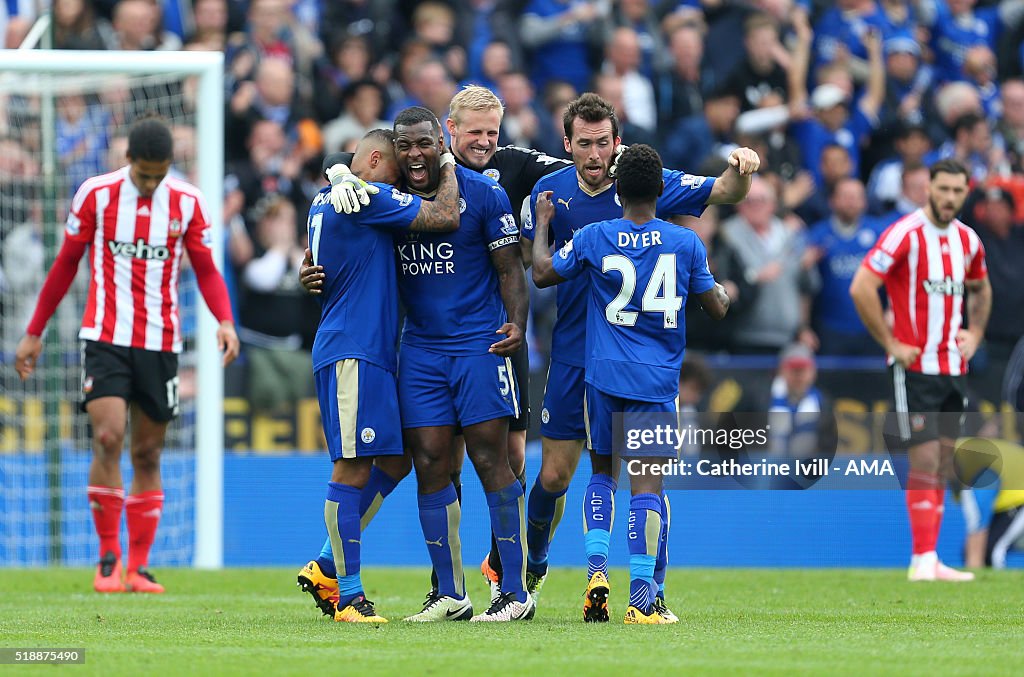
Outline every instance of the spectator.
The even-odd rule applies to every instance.
[[[999,34],[1005,30],[1013,30],[1024,18],[1024,4],[1015,0],[1002,0],[997,7],[975,8],[976,0],[947,0],[947,2],[922,3],[922,24],[931,30],[931,48],[933,52],[937,78],[941,83],[960,79],[967,51],[974,46],[983,46],[994,51],[997,47],[996,41]]]
[[[270,58],[281,59],[298,68],[299,52],[295,39],[289,30],[286,0],[251,0],[248,11],[245,33],[233,35],[229,38],[225,56],[228,92],[234,91],[243,82],[255,78],[259,64],[263,59]]]
[[[560,80],[550,80],[545,88],[544,93],[544,115],[541,121],[541,139],[538,149],[554,157],[569,157],[564,147],[564,132],[563,115],[569,103],[577,97],[578,93],[571,83]]]
[[[300,184],[303,160],[297,145],[289,141],[280,124],[270,120],[258,120],[252,126],[247,142],[247,156],[232,164],[226,183],[237,186],[245,198],[243,208],[250,230],[254,230],[257,220],[251,212],[265,195],[272,194],[288,195],[295,205],[302,205],[304,197]]]
[[[913,38],[906,36],[896,36],[886,40],[884,44],[886,59],[886,95],[880,115],[880,130],[895,130],[900,125],[920,125],[922,121],[922,102],[931,83],[931,72],[929,67],[922,65],[920,47]],[[875,134],[876,139],[885,137]]]
[[[342,114],[342,106],[345,89],[352,83],[368,79],[370,74],[371,58],[368,41],[362,36],[347,36],[334,42],[327,55],[317,60],[314,68],[315,78],[314,105],[317,117],[321,121],[332,120]]]
[[[287,135],[294,132],[299,120],[295,97],[295,82],[293,70],[286,60],[275,57],[265,59],[260,62],[254,82],[243,82],[230,100],[226,121],[225,139],[228,160],[236,160],[243,156],[244,141],[257,120],[270,120],[281,126]]]
[[[932,146],[924,126],[908,122],[900,125],[894,144],[896,155],[879,162],[872,171],[868,184],[868,193],[869,211],[873,214],[882,214],[892,211],[902,195],[902,187],[900,180],[905,166],[919,165]]]
[[[534,97],[532,86],[526,75],[520,72],[510,72],[500,76],[498,93],[505,106],[500,128],[499,143],[503,145],[514,145],[526,148],[535,148],[540,137],[540,119],[532,104]]]
[[[707,408],[707,395],[712,384],[713,374],[702,358],[694,356],[689,350],[681,366],[679,379],[678,414],[678,426],[680,430],[704,428],[702,422],[708,418],[699,411]],[[696,435],[687,435],[678,451],[679,456],[698,456],[704,451]]]
[[[844,177],[835,183],[830,196],[831,218],[813,225],[807,235],[807,249],[804,256],[804,266],[815,267],[820,280],[820,289],[814,300],[813,310],[814,328],[820,342],[819,353],[827,355],[880,355],[877,346],[861,322],[848,291],[856,271],[884,229],[880,222],[865,215],[867,203],[863,184],[856,177]]]
[[[457,80],[463,79],[467,72],[467,58],[465,50],[454,41],[455,15],[451,7],[441,2],[429,0],[417,5],[413,13],[413,26],[415,37],[429,45],[433,54],[445,67],[448,72]]]
[[[815,27],[814,56],[814,69],[826,64],[839,64],[854,75],[855,80],[862,81],[869,79],[870,65],[870,54],[865,41],[869,34],[882,35],[888,24],[888,18],[879,8],[874,0],[836,0],[835,5],[823,14]]]
[[[1003,82],[1001,94],[1001,109],[1002,113],[997,128],[1005,143],[1008,156],[1008,161],[1013,172],[1018,173],[1024,172],[1024,80],[1018,79],[1011,79]]]
[[[980,97],[976,89],[968,83],[960,82],[951,82],[938,89],[934,98],[934,106],[938,118],[937,122],[944,137],[951,130],[957,119],[968,113],[983,115],[984,112]]]
[[[638,69],[642,75],[653,80],[656,71],[670,65],[670,59],[667,58],[656,17],[649,0],[622,0],[613,7],[613,23],[619,27],[628,27],[634,30],[636,34],[641,54],[641,63]]]
[[[847,92],[835,84],[828,82],[818,85],[808,100],[806,79],[810,40],[812,36],[808,25],[796,23],[798,38],[793,57],[793,66],[790,70],[790,104],[794,117],[791,130],[801,149],[805,169],[817,173],[822,149],[830,143],[842,144],[849,152],[854,174],[858,174],[861,145],[867,135],[878,125],[878,117],[885,95],[885,74],[880,37],[877,33],[864,33],[865,47],[869,57],[870,72],[865,93],[851,111]],[[815,175],[818,185],[822,185],[820,173]],[[811,110],[806,109],[809,102]]]
[[[671,56],[671,67],[659,74],[657,91],[658,117],[663,133],[681,120],[699,115],[703,110],[703,94],[702,83],[705,79],[701,67],[704,51],[703,37],[697,29],[689,25],[684,25],[673,30],[669,38],[669,52]]]
[[[78,92],[70,92],[58,99],[56,132],[57,144],[57,152],[64,178],[71,190],[70,194],[74,194],[81,183],[87,179],[104,173],[105,153],[107,146],[108,115],[101,105],[87,103],[85,95]]]
[[[328,2],[323,2],[319,34],[320,41],[325,45],[334,45],[342,37],[359,37],[366,40],[370,52],[381,54],[394,50],[396,46],[403,43],[395,28],[396,11],[394,2],[375,2],[371,0],[335,0]]]
[[[986,330],[982,353],[972,362],[969,374],[973,388],[985,399],[998,406],[1001,401],[1000,391],[1004,374],[1015,344],[1024,334],[1024,272],[1020,264],[1024,259],[1024,225],[1015,221],[1015,198],[1005,189],[994,187],[982,190],[980,197],[975,203],[973,223],[984,246],[989,278],[992,288],[992,311]]]
[[[228,6],[226,0],[196,0],[193,7],[194,25],[192,33],[188,36],[187,43],[191,48],[212,51],[224,51],[227,45],[228,15]]]
[[[161,8],[152,0],[122,0],[114,7],[113,18],[113,42],[108,45],[108,49],[129,50],[180,50],[182,46],[180,38],[172,33],[163,30],[161,26]]]
[[[471,62],[470,79],[462,84],[477,84],[495,91],[501,76],[513,71],[512,51],[508,44],[501,40],[492,40],[483,48],[479,67],[475,69]]]
[[[739,95],[723,88],[722,90],[707,94],[703,104],[703,115],[696,115],[679,121],[665,136],[663,156],[668,164],[677,167],[697,167],[709,156],[726,157],[736,146],[733,136],[734,126],[740,110]]]
[[[775,214],[777,200],[774,190],[768,182],[755,175],[746,198],[737,205],[737,215],[723,223],[723,239],[737,252],[747,282],[757,285],[758,290],[749,313],[743,322],[734,328],[735,348],[741,352],[775,354],[800,334],[807,342],[816,342],[809,328],[809,303],[811,284],[800,263],[803,247],[798,234],[789,230]]]
[[[828,202],[828,198],[837,182],[844,178],[853,176],[853,167],[848,150],[843,146],[836,144],[827,144],[821,151],[818,174],[821,178],[816,181],[818,188],[803,201],[794,208],[795,213],[807,224],[816,223],[828,218],[831,214],[831,208]]]
[[[654,145],[656,141],[655,136],[650,131],[633,123],[628,114],[623,100],[624,80],[615,74],[603,73],[596,76],[594,83],[594,90],[599,96],[612,105],[615,110],[619,123],[619,134],[623,143],[628,145],[639,143]]]
[[[988,121],[979,113],[966,113],[957,119],[952,126],[952,139],[924,156],[923,162],[929,165],[939,160],[952,158],[965,165],[971,173],[973,181],[984,182],[991,170],[999,168],[990,165],[1001,163],[1005,157],[1000,148],[994,146],[992,134]]]
[[[622,91],[623,108],[629,120],[635,125],[651,133],[655,131],[657,119],[653,87],[649,78],[641,74],[638,69],[641,64],[641,52],[636,31],[628,27],[621,27],[614,30],[607,44],[605,52],[605,62],[602,69],[604,73],[619,76],[622,80]]]
[[[104,50],[115,41],[114,31],[109,22],[101,18],[97,19],[91,0],[54,0],[52,8],[53,22],[53,44],[56,49]]]
[[[780,354],[778,374],[771,384],[770,401],[767,407],[769,426],[769,449],[771,453],[784,455],[788,458],[806,459],[823,457],[836,450],[837,432],[832,403],[816,385],[817,369],[814,354],[805,344],[795,343],[787,346]],[[796,480],[799,486],[806,486],[807,481],[818,477],[803,477]]]
[[[736,328],[749,313],[757,294],[757,286],[745,277],[746,268],[733,247],[723,237],[720,227],[718,206],[712,205],[699,217],[676,217],[673,221],[691,229],[699,236],[707,251],[709,269],[717,281],[724,286],[731,300],[729,313],[720,321],[714,321],[700,308],[699,301],[695,296],[688,296],[686,308],[687,348],[705,352],[729,352],[733,347],[733,336]]]
[[[757,13],[750,16],[744,23],[744,48],[746,57],[728,78],[726,88],[741,93],[741,110],[746,111],[762,107],[764,99],[772,95],[771,104],[784,103],[787,96],[787,70],[790,66],[790,56],[779,40],[777,25],[769,15]]]
[[[248,364],[248,398],[254,410],[265,413],[278,413],[292,403],[312,394],[312,367],[310,353],[302,347],[310,341],[303,334],[303,328],[309,327],[309,316],[316,317],[309,303],[310,298],[299,285],[298,272],[304,253],[295,228],[296,215],[294,206],[282,196],[270,195],[262,200],[258,208],[258,223],[255,240],[260,254],[246,265],[241,278],[243,293],[238,337],[242,341]]]
[[[567,80],[580,92],[587,90],[592,74],[589,52],[593,45],[600,45],[605,34],[604,27],[608,5],[591,0],[530,0],[521,21],[520,32],[521,43],[531,54],[533,67],[530,76],[536,90],[542,91],[549,80],[556,77]]]
[[[435,59],[431,59],[421,64],[413,70],[411,85],[412,100],[417,103],[412,105],[421,105],[432,111],[441,123],[447,143],[448,139],[446,127],[450,102],[457,90],[456,84],[454,80],[441,62]]]
[[[383,88],[372,80],[363,80],[348,84],[342,95],[344,110],[340,116],[325,125],[322,131],[325,153],[337,152],[348,139],[361,139],[366,132],[372,129],[390,127],[390,123],[382,119],[385,106]]]
[[[929,197],[930,172],[927,166],[921,163],[908,163],[903,166],[900,181],[901,193],[894,206],[893,210],[882,218],[884,223],[891,224],[897,220],[923,207],[927,204]]]
[[[996,80],[996,59],[995,54],[988,46],[978,45],[968,49],[964,57],[962,78],[977,90],[986,117],[993,121],[998,118],[1000,101],[998,84]]]

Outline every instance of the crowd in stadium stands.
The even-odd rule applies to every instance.
[[[925,203],[929,162],[953,156],[971,167],[974,192],[963,213],[985,243],[995,299],[985,358],[1004,365],[1024,323],[1024,238],[1024,1],[1004,0],[290,0],[53,0],[57,49],[219,50],[225,53],[227,172],[224,201],[235,302],[248,346],[261,350],[309,348],[311,326],[298,325],[290,312],[246,314],[252,303],[295,308],[295,267],[301,257],[306,210],[319,184],[323,153],[351,148],[367,129],[389,125],[395,112],[411,104],[425,105],[444,121],[451,98],[465,82],[493,88],[507,106],[500,140],[563,156],[561,114],[568,102],[584,90],[594,90],[613,104],[620,117],[622,142],[655,144],[669,167],[716,176],[732,148],[748,145],[760,154],[763,165],[746,200],[735,208],[711,208],[701,220],[685,219],[707,243],[713,271],[735,301],[727,323],[715,327],[689,312],[690,344],[697,349],[775,354],[795,339],[824,354],[880,355],[856,314],[846,289],[862,259],[886,225]],[[123,139],[102,137],[89,130],[118,130],[112,107],[72,93],[60,99],[58,148],[63,169],[72,182],[121,163]],[[0,126],[0,176],[14,182],[37,161],[9,126]],[[28,2],[8,2],[0,21],[6,47],[18,46],[32,24]],[[549,325],[554,296],[534,291],[534,327]],[[191,154],[194,141],[183,127],[178,152]],[[547,333],[535,330],[532,343],[543,353]],[[281,224],[294,216],[294,238]],[[197,105],[186,91],[183,106]],[[130,103],[116,109],[130,117]]]

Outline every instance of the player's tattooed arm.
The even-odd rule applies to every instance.
[[[502,356],[511,355],[521,346],[526,325],[529,307],[529,295],[526,284],[525,272],[518,247],[512,245],[499,248],[491,252],[491,259],[498,276],[500,291],[509,321],[500,327],[495,333],[505,335],[505,338],[491,345],[489,352]]]
[[[566,281],[553,269],[551,252],[549,242],[549,229],[550,221],[554,214],[554,206],[551,200],[553,191],[543,191],[538,194],[535,212],[535,230],[532,248],[532,278],[538,288],[545,288]]]
[[[411,231],[440,232],[451,232],[457,230],[460,222],[459,199],[459,189],[456,177],[454,159],[447,161],[444,156],[451,158],[450,154],[444,153],[440,169],[440,179],[434,201],[423,200],[418,214],[409,227]]]
[[[699,300],[702,307],[709,316],[716,320],[720,320],[724,318],[728,311],[731,301],[723,285],[717,282],[713,288],[699,295]]]
[[[969,360],[973,357],[983,337],[990,316],[992,300],[992,289],[989,281],[987,277],[976,280],[970,280],[965,283],[968,292],[967,305],[968,328],[958,330],[956,338],[957,345],[964,359]]]

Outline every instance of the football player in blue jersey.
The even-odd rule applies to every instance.
[[[402,336],[399,370],[399,397],[406,448],[411,452],[417,477],[420,521],[439,587],[429,594],[422,611],[407,619],[415,621],[461,620],[490,621],[529,620],[535,605],[525,589],[525,494],[509,465],[507,441],[509,418],[518,415],[518,395],[509,356],[520,347],[529,303],[519,245],[519,232],[505,191],[492,179],[458,165],[460,228],[451,235],[409,234],[396,238],[399,290],[408,314]],[[451,477],[451,448],[456,424],[461,424],[468,454],[482,482],[503,567],[501,594],[484,613],[473,616],[471,603],[466,593],[459,537],[460,507]],[[409,191],[429,198],[437,188],[438,156],[442,139],[439,121],[428,109],[412,107],[399,114],[394,122],[396,155]]]
[[[673,422],[685,341],[685,318],[680,316],[688,294],[697,294],[705,311],[717,320],[725,316],[730,302],[724,289],[709,272],[705,247],[695,233],[657,218],[658,202],[666,187],[660,157],[650,146],[636,145],[623,152],[618,163],[616,191],[625,217],[593,223],[577,230],[553,258],[548,245],[548,228],[556,212],[552,190],[539,194],[535,212],[536,236],[533,243],[533,280],[540,288],[574,279],[583,279],[587,319],[584,405],[588,446],[613,479],[618,473],[619,453],[627,463],[631,485],[628,537],[631,578],[629,604],[624,618],[625,624],[664,624],[678,621],[655,607],[658,593],[655,572],[664,520],[662,475],[649,471],[653,463],[676,454],[672,443],[636,448],[613,439],[613,416],[622,416],[623,429],[629,429],[630,421],[646,414],[662,414]],[[737,173],[747,177],[758,165],[750,157],[738,159]],[[578,131],[587,132],[590,122]]]
[[[557,293],[557,317],[552,336],[552,356],[541,414],[542,466],[528,499],[528,589],[537,594],[546,576],[548,547],[564,508],[564,498],[579,461],[585,435],[584,396],[584,372],[587,312],[585,280],[578,279],[559,286]],[[595,94],[585,93],[569,105],[563,117],[565,149],[572,154],[575,165],[543,177],[533,189],[532,206],[542,193],[552,192],[555,210],[550,222],[551,243],[560,248],[572,239],[573,233],[591,223],[621,216],[623,206],[609,171],[619,147],[618,121],[612,106]],[[585,542],[588,561],[588,585],[584,600],[584,619],[593,622],[608,621],[607,555],[617,482],[608,457],[590,453],[593,471],[585,496]],[[729,155],[729,168],[718,178],[691,175],[680,171],[661,170],[665,188],[656,202],[659,216],[684,215],[700,216],[707,204],[736,203],[749,191],[751,173],[759,168],[758,154],[747,148],[738,148]],[[664,572],[667,561],[667,528],[662,534],[656,576],[660,589],[657,606],[668,616],[672,615],[664,603]],[[523,257],[531,258],[529,246],[534,238],[534,223],[526,222],[523,227]],[[667,515],[669,508],[666,496],[663,511]]]
[[[459,189],[452,156],[445,153],[439,164],[435,199],[429,202],[391,187],[400,176],[391,130],[372,130],[358,143],[351,169],[376,189],[372,199],[374,208],[348,214],[336,212],[331,203],[331,187],[321,190],[312,202],[307,223],[312,262],[321,267],[326,280],[321,292],[322,312],[313,347],[312,357],[324,433],[334,466],[328,488],[324,515],[329,538],[319,558],[308,563],[299,573],[298,582],[324,612],[339,621],[381,623],[387,620],[376,614],[373,603],[365,598],[360,576],[361,521],[374,503],[380,485],[390,485],[383,468],[400,477],[408,472],[408,457],[404,457],[396,380],[397,284],[392,235],[407,232],[451,232],[459,227]]]
[[[503,113],[503,106],[497,96],[487,88],[471,85],[465,87],[452,99],[447,127],[452,140],[451,149],[457,163],[494,179],[506,192],[513,207],[513,216],[517,216],[539,178],[570,165],[570,161],[552,157],[534,150],[512,146],[497,147],[497,140]],[[519,397],[520,415],[509,423],[508,450],[510,466],[525,490],[525,457],[526,431],[529,426],[529,367],[525,337],[521,347],[511,357]],[[338,184],[332,192],[332,199],[340,210],[353,211],[363,207],[365,199],[355,194],[359,188],[351,183],[353,177],[345,177],[343,167],[332,171],[332,179]],[[501,595],[500,583],[503,572],[496,539],[492,533],[491,550],[481,564],[481,571],[490,586],[492,603]],[[457,495],[461,496],[461,471],[465,454],[461,434],[458,429],[453,445],[452,479]],[[299,274],[304,286],[312,293],[317,294],[322,275],[307,261]],[[349,164],[351,158],[339,153],[329,157],[324,166],[331,167],[339,163]],[[432,572],[432,587],[437,588],[436,572]],[[403,476],[388,472],[398,482]],[[383,499],[387,492],[378,492]]]

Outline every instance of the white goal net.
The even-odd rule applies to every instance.
[[[139,55],[62,52],[19,52],[18,73],[0,66],[0,564],[19,567],[44,563],[86,565],[97,561],[97,544],[86,495],[91,448],[87,417],[78,410],[81,387],[79,328],[87,293],[89,256],[83,258],[76,281],[47,326],[42,360],[29,380],[22,383],[13,369],[14,351],[33,311],[41,284],[63,238],[63,227],[72,195],[84,180],[126,165],[127,129],[136,118],[152,112],[160,115],[171,125],[176,143],[172,173],[201,186],[214,207],[220,204],[220,178],[209,175],[220,168],[222,140],[218,128],[216,138],[209,138],[209,119],[202,139],[198,127],[200,72],[214,73],[213,68],[173,70],[176,55]],[[181,328],[187,348],[179,363],[181,413],[169,430],[161,465],[166,501],[151,558],[152,565],[219,565],[219,552],[197,552],[197,452],[200,428],[197,422],[197,373],[205,368],[196,350],[196,337],[213,332],[196,308],[202,305],[191,270],[183,270],[180,283]],[[131,484],[131,461],[126,447],[121,463],[126,488]],[[200,181],[201,153],[217,155],[205,165]],[[180,55],[216,63],[214,55]],[[218,505],[206,510],[214,520],[221,519]],[[208,479],[220,482],[219,465]],[[203,104],[221,107],[221,97]],[[212,526],[214,535],[219,538],[220,524]],[[221,374],[216,364],[206,368]]]

